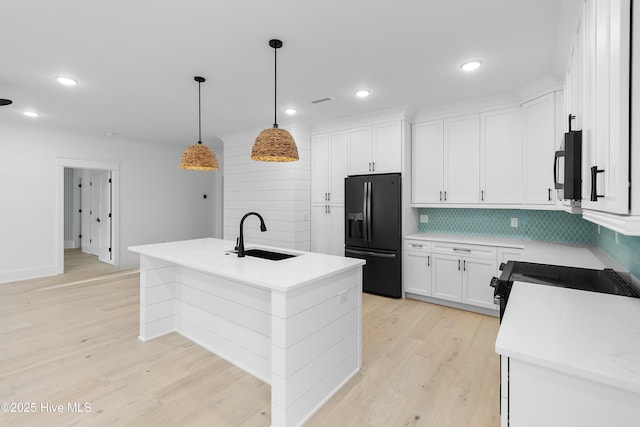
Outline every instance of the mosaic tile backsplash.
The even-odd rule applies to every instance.
[[[640,236],[626,236],[618,233],[618,243],[616,243],[615,232],[601,226],[598,233],[598,226],[595,226],[595,244],[617,262],[632,273],[635,277],[640,279]]]
[[[595,226],[578,215],[574,215],[561,211],[549,211],[506,209],[468,209],[446,208],[421,208],[418,213],[428,215],[428,223],[418,223],[419,232],[483,235],[518,239],[587,244],[595,244]],[[511,218],[517,218],[518,227],[511,227]]]
[[[511,210],[434,208],[420,208],[419,214],[428,216],[428,223],[418,223],[419,232],[483,235],[528,240],[537,240],[564,243],[592,244],[598,247],[614,260],[632,273],[635,277],[640,279],[640,236],[626,236],[618,233],[618,242],[616,242],[616,233],[604,227],[599,227],[583,219],[578,215],[569,214],[561,211]],[[511,227],[511,218],[518,218],[518,228]]]

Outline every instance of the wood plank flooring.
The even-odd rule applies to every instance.
[[[0,426],[270,426],[270,387],[177,334],[171,334],[143,344],[138,340],[139,276],[135,271],[121,272],[109,265],[99,265],[81,254],[69,254],[65,275],[0,285],[0,402],[12,402],[14,413],[0,411]],[[363,294],[363,328],[364,342],[362,370],[316,413],[306,426],[454,426],[499,427],[499,360],[493,349],[498,326],[496,318],[412,300],[395,300]]]

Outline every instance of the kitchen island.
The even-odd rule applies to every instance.
[[[131,247],[128,249],[140,254],[140,340],[147,341],[172,332],[178,333],[271,385],[271,426],[300,426],[360,369],[362,362],[362,260],[259,246],[263,249],[297,255],[291,258],[275,261],[248,256],[241,258],[232,252],[235,242],[209,238]]]

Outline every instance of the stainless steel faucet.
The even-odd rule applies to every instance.
[[[254,215],[258,217],[260,221],[260,228],[261,232],[267,231],[267,229],[263,219],[261,215],[255,212],[249,212],[243,216],[240,222],[240,234],[237,240],[237,244],[235,248],[237,251],[238,257],[244,257],[245,255],[244,243],[243,228],[243,224],[246,218],[251,215]]]

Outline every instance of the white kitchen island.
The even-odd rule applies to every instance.
[[[271,426],[300,426],[360,369],[362,361],[362,260],[260,246],[258,248],[300,255],[286,260],[274,261],[248,256],[241,258],[229,253],[234,247],[234,242],[209,238],[132,247],[128,249],[140,254],[140,340],[147,341],[172,332],[177,332],[212,352],[271,385]],[[247,249],[258,246],[247,245]]]

